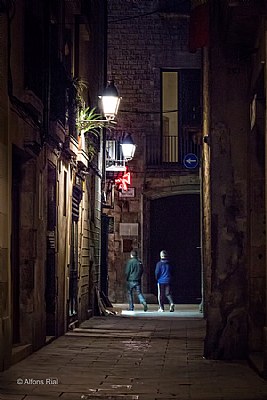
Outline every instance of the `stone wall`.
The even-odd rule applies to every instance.
[[[259,31],[259,43],[257,51],[252,58],[251,103],[254,98],[255,114],[255,122],[251,124],[251,129],[248,136],[248,152],[249,156],[248,173],[248,207],[250,211],[248,215],[249,232],[248,233],[249,251],[248,255],[249,263],[249,351],[260,351],[264,344],[263,327],[266,321],[266,205],[266,190],[264,190],[266,178],[266,165],[265,161],[266,153],[265,145],[266,125],[265,111],[266,105],[266,100],[264,94],[264,65],[262,61],[265,59],[265,26],[262,21]]]
[[[69,49],[69,54],[77,54],[67,61],[67,52],[51,52],[51,37],[49,33],[48,10],[40,0],[33,9],[40,17],[37,30],[46,41],[38,40],[38,47],[34,47],[37,42],[25,43],[25,0],[15,4],[8,2],[1,8],[8,8],[0,14],[0,151],[1,155],[0,188],[0,370],[44,345],[46,336],[59,336],[66,331],[69,320],[67,305],[69,298],[68,271],[71,250],[72,192],[75,174],[88,169],[87,146],[78,150],[78,141],[69,134],[67,116],[71,119],[74,109],[62,110],[67,98],[67,87],[71,86],[68,72],[73,71],[84,81],[92,83],[84,95],[87,104],[94,108],[104,84],[104,36],[105,2],[92,2],[95,8],[88,18],[95,12],[91,22],[90,36],[86,17],[80,22],[79,36],[75,17],[82,12],[80,2],[57,2],[55,13],[61,16],[64,7],[64,20],[60,19],[60,25],[72,30],[73,49]],[[89,179],[97,183],[92,195],[94,201],[88,202],[90,186],[85,187],[80,213],[79,248],[80,273],[79,288],[79,321],[88,317],[89,290],[93,293],[93,285],[98,285],[100,256],[101,190],[100,178],[93,169]],[[50,92],[50,68],[52,64],[57,66],[62,78],[57,93]],[[31,46],[33,72],[31,76],[34,82],[25,82],[26,58],[25,44]],[[51,103],[56,109],[60,108],[63,113],[57,113],[56,120],[50,120]],[[89,209],[95,211],[93,234],[89,232],[91,220]],[[63,30],[59,29],[58,46],[66,40]],[[94,265],[97,273],[89,277],[89,263]],[[35,61],[43,56],[42,69]],[[60,55],[61,65],[53,58],[55,54]],[[16,345],[15,357],[12,358],[12,345]],[[87,255],[93,248],[93,257]],[[92,62],[89,68],[89,52]],[[47,50],[51,57],[45,57]],[[27,351],[21,351],[26,344]],[[43,88],[43,98],[39,92]]]
[[[246,357],[247,351],[248,320],[247,307],[248,286],[247,277],[248,268],[247,259],[247,135],[249,126],[248,111],[248,64],[225,58],[223,51],[218,44],[210,49],[211,74],[210,79],[211,126],[210,164],[211,196],[211,242],[212,254],[211,277],[211,295],[208,300],[207,315],[207,334],[205,342],[205,356],[211,358],[218,358],[229,359]]]
[[[8,215],[8,200],[10,195],[8,181],[8,140],[8,121],[7,117],[8,111],[7,82],[7,46],[5,39],[7,32],[7,18],[3,13],[0,16],[0,88],[1,92],[0,103],[0,175],[0,191],[1,195],[0,204],[0,370],[4,369],[10,363],[11,353],[11,318],[9,281],[10,277],[10,239],[10,221]]]

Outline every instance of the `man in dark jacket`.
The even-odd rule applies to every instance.
[[[174,312],[174,304],[171,293],[171,283],[173,271],[172,272],[172,267],[168,259],[168,253],[163,249],[160,253],[160,261],[156,264],[155,275],[157,281],[158,291],[159,312],[164,312],[164,302],[165,296],[170,304],[170,312]]]
[[[144,310],[145,312],[148,309],[146,301],[142,293],[141,288],[141,279],[143,272],[143,266],[141,261],[137,257],[137,251],[132,250],[130,254],[130,258],[127,263],[125,272],[126,274],[127,287],[129,303],[129,310],[132,311],[134,310],[133,291],[135,290],[139,299],[140,303],[143,304]]]

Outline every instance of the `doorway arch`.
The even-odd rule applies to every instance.
[[[151,293],[157,295],[157,287],[154,275],[154,271],[156,263],[159,259],[159,254],[160,250],[165,249],[169,252],[170,259],[175,266],[176,271],[173,282],[173,296],[176,304],[201,304],[201,290],[202,286],[201,277],[201,254],[200,193],[187,193],[157,198],[150,201],[150,229],[149,280],[148,284]]]

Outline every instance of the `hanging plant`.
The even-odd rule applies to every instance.
[[[94,158],[98,152],[96,147],[90,142],[88,142],[87,147],[87,153],[89,160],[89,162],[92,162]]]
[[[88,107],[87,108],[83,108],[80,110],[77,122],[77,126],[80,131],[86,132],[90,132],[97,136],[99,135],[99,128],[104,126],[104,122],[101,115],[95,112],[96,108],[92,108]]]
[[[102,122],[102,116],[96,112],[96,107],[93,108],[87,107],[84,98],[84,94],[83,96],[84,91],[88,90],[88,85],[86,81],[79,77],[75,77],[77,78],[73,78],[73,87],[75,88],[75,92],[76,117],[76,125],[79,131],[84,133],[89,131],[94,134],[99,135],[98,128],[104,126]]]
[[[83,97],[83,92],[84,90],[88,90],[88,85],[86,81],[79,77],[76,77],[72,79],[73,86],[76,92],[75,99],[76,106],[78,110],[85,108],[85,101]]]

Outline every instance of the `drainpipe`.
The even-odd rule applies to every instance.
[[[50,46],[51,42],[51,34],[50,11],[50,2],[48,1],[45,6],[45,36],[47,39],[45,42],[45,51],[44,49],[45,54],[44,77],[44,106],[43,129],[43,134],[42,136],[43,142],[46,140],[49,132],[50,110],[51,75],[51,50]]]
[[[101,221],[100,228],[101,230],[100,235],[99,258],[100,261],[99,266],[99,279],[98,284],[101,291],[103,288],[103,281],[107,279],[107,276],[104,276],[104,271],[107,272],[108,268],[107,264],[108,254],[105,254],[105,258],[104,255],[105,251],[103,252],[104,248],[103,237],[103,227],[105,226],[104,219],[102,203],[103,199],[102,200],[103,191],[105,190],[106,182],[106,127],[101,128],[101,148],[102,170],[102,175],[100,187],[101,193],[100,192],[101,210]],[[108,32],[108,16],[107,1],[105,0],[100,7],[104,7],[100,10],[103,12],[103,44],[102,77],[103,78],[101,91],[106,86],[107,80],[107,44],[108,40],[107,36]],[[104,293],[107,295],[109,293]]]
[[[267,380],[267,325],[267,292],[265,288],[265,317],[264,338],[263,361],[263,378]],[[266,177],[267,177],[266,171],[267,159],[267,104],[265,101],[265,216],[267,212],[267,181]],[[265,36],[264,41],[265,41],[264,45],[265,49],[265,63],[264,70],[265,80],[266,82],[267,71],[266,66],[267,44],[267,30],[266,21],[265,24],[265,28],[264,32]],[[267,289],[267,271],[266,262],[265,265],[265,286]],[[265,98],[267,98],[267,87],[265,84]],[[265,241],[266,253],[266,260],[267,258],[267,241]]]

